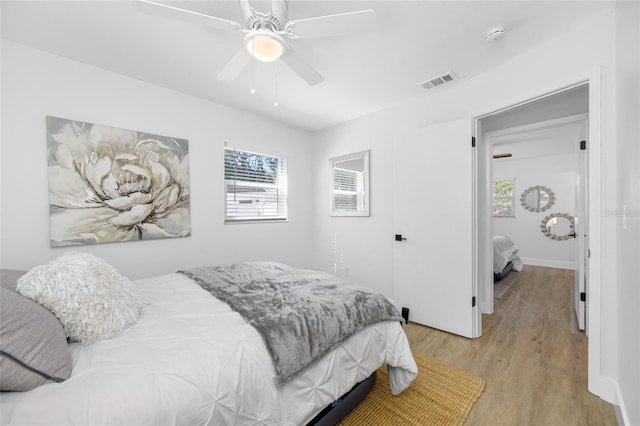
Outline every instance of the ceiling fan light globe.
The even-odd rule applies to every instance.
[[[255,58],[263,62],[271,62],[277,60],[284,53],[284,44],[279,36],[269,31],[258,31],[248,34],[245,40],[245,45],[250,54]]]

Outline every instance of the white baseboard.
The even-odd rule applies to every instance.
[[[521,259],[525,265],[539,266],[546,267],[564,269],[575,270],[575,262],[571,261],[561,261],[549,259],[542,259],[530,258],[522,257]]]
[[[618,423],[619,426],[631,426],[631,422],[630,422],[624,399],[621,394],[617,381],[614,385],[615,387],[616,398],[617,400],[614,406]]]

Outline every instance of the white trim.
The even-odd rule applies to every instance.
[[[492,159],[492,147],[484,143],[483,136],[482,123],[480,118],[476,117],[473,120],[476,139],[476,146],[474,150],[474,168],[473,173],[474,181],[474,208],[474,236],[476,240],[474,245],[475,279],[475,287],[479,301],[479,314],[492,314],[494,310],[493,283],[494,278],[492,257],[493,253],[493,216],[492,212],[493,206],[492,198],[493,192]]]
[[[481,259],[480,254],[482,251],[479,245],[482,241],[482,231],[479,227],[480,209],[481,206],[478,195],[478,191],[473,189],[478,187],[479,182],[478,175],[478,163],[481,158],[478,153],[477,135],[478,127],[478,122],[470,116],[467,116],[470,126],[469,130],[470,134],[470,138],[468,142],[474,141],[473,146],[475,147],[471,153],[471,161],[472,191],[471,234],[472,246],[471,259],[472,263],[471,268],[472,273],[471,275],[472,297],[475,298],[475,304],[472,308],[472,338],[481,338],[483,329],[482,322],[483,304],[482,300],[484,296],[479,285],[480,281],[478,278],[482,272],[483,266],[479,261]]]
[[[587,112],[578,114],[531,123],[524,125],[517,126],[491,131],[486,133],[486,136],[493,138],[501,136],[506,136],[515,135],[523,133],[527,133],[534,130],[542,130],[547,129],[585,122],[588,118]],[[562,93],[564,91],[559,91],[558,94]],[[585,82],[584,84],[589,84]]]
[[[555,89],[551,89],[541,93],[539,91],[529,94],[531,95],[519,96],[510,103],[507,101],[506,106],[493,110],[479,112],[473,115],[475,119],[479,120],[505,112],[531,103],[537,101],[575,89],[588,83],[591,74],[587,74],[578,77],[571,82],[558,85]]]
[[[616,401],[612,403],[619,409],[615,411],[622,417],[622,425],[627,425],[631,426],[632,425],[625,402],[620,389],[617,382],[614,382],[613,386],[615,387]]]
[[[480,119],[541,99],[566,91],[585,84],[589,85],[589,191],[589,223],[591,256],[589,260],[589,295],[590,301],[587,318],[589,331],[588,348],[588,391],[610,402],[616,399],[616,382],[610,378],[603,375],[602,366],[601,307],[602,299],[603,263],[602,252],[603,245],[602,236],[603,221],[602,212],[602,78],[602,68],[598,67],[580,74],[564,85],[558,85],[541,95],[539,90],[510,103],[506,102],[508,106],[493,111],[474,114],[475,128],[480,129]],[[478,211],[478,229],[489,230],[493,233],[492,216]],[[491,250],[478,251],[478,262],[483,263],[485,268],[491,267]],[[477,145],[486,145],[482,139],[482,133],[478,133]],[[491,192],[486,188],[487,193],[477,195],[489,197]],[[480,164],[483,159],[479,158],[476,163]],[[491,175],[484,178],[491,179]]]
[[[610,378],[603,375],[601,360],[602,356],[601,317],[603,269],[603,261],[602,252],[603,246],[602,231],[603,225],[602,184],[602,70],[599,66],[587,75],[587,80],[589,84],[589,140],[588,144],[589,154],[589,223],[588,227],[590,233],[589,240],[591,255],[589,262],[589,287],[588,291],[589,305],[587,318],[589,334],[588,345],[588,390],[609,402],[615,401],[615,392],[616,382]]]
[[[547,267],[571,270],[575,270],[575,262],[567,261],[563,261],[548,259],[542,259],[522,257],[521,260],[526,265]]]

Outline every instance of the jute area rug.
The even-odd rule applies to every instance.
[[[414,357],[418,366],[419,374],[411,386],[398,396],[392,396],[388,382],[386,366],[382,366],[377,372],[376,384],[369,394],[340,424],[341,426],[374,425],[395,426],[417,425],[424,426],[432,425],[437,426],[463,425],[473,406],[485,388],[485,380],[430,357],[414,353]]]
[[[494,299],[500,299],[505,293],[515,282],[519,277],[521,273],[515,271],[511,271],[501,280],[494,284]]]

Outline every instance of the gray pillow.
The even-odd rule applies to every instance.
[[[27,272],[26,270],[8,269],[2,268],[0,271],[0,287],[11,290],[16,291],[16,286],[18,278],[19,278]]]
[[[48,310],[41,305],[15,292],[16,281],[25,271],[8,270],[2,269],[0,285],[0,391],[27,391],[46,383],[63,381],[71,375],[72,362],[65,334],[60,321]]]

